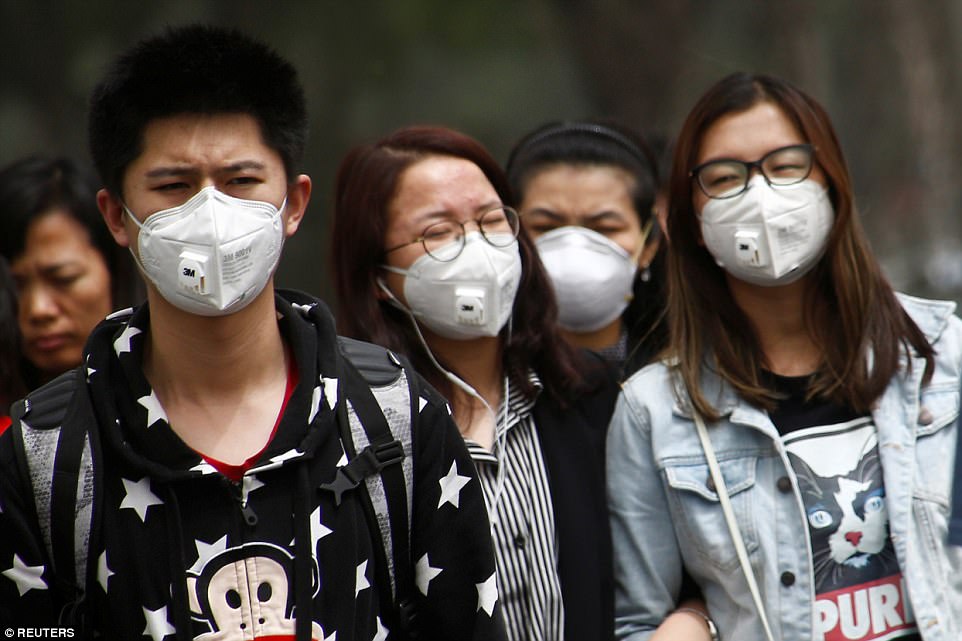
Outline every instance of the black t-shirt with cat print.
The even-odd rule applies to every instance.
[[[920,641],[890,536],[884,486],[877,442],[877,431],[870,415],[859,415],[848,407],[818,399],[804,399],[810,377],[785,377],[769,374],[771,386],[784,396],[770,417],[781,435],[797,477],[807,515],[815,570],[816,614],[816,639],[827,641],[878,641],[883,640]]]

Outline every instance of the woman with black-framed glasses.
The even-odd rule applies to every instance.
[[[644,640],[672,608],[684,571],[696,580],[723,638],[807,641],[813,639],[947,641],[962,638],[962,550],[946,544],[953,467],[945,458],[957,444],[962,327],[953,304],[897,295],[886,280],[859,223],[849,173],[828,114],[814,99],[780,78],[734,73],[710,88],[691,110],[677,139],[669,193],[669,345],[664,358],[626,381],[608,435],[608,485],[616,574],[616,637]]]

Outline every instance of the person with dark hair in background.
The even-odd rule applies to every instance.
[[[0,255],[0,434],[10,425],[9,407],[16,400],[22,397],[26,391],[20,368],[20,338],[17,321],[17,305],[14,284],[5,259]]]
[[[97,208],[95,179],[86,170],[68,158],[31,156],[12,163],[0,170],[0,253],[9,263],[16,286],[23,354],[23,375],[28,387],[33,388],[80,364],[83,347],[91,329],[115,308],[132,306],[142,300],[143,286],[128,252],[113,242]]]
[[[696,580],[723,638],[808,641],[812,639],[956,641],[962,637],[962,549],[947,545],[953,452],[957,444],[962,337],[962,321],[954,314],[955,304],[895,294],[870,250],[855,207],[851,178],[829,116],[818,102],[783,79],[739,72],[721,79],[698,100],[683,124],[674,155],[669,194],[669,346],[665,358],[642,369],[625,383],[608,432],[608,484],[617,584],[617,638],[645,640],[670,611],[685,570]]]
[[[304,93],[294,67],[266,44],[233,30],[192,24],[143,40],[115,60],[92,96],[88,123],[91,150],[104,184],[96,199],[115,242],[131,250],[148,282],[146,305],[111,316],[93,331],[81,366],[56,379],[13,408],[13,424],[0,439],[0,617],[6,625],[49,627],[76,621],[75,637],[218,639],[289,638],[322,640],[449,639],[503,639],[492,549],[480,482],[444,400],[387,349],[337,338],[332,318],[321,302],[301,293],[275,290],[273,280],[284,242],[297,231],[311,195],[311,179],[298,171],[308,133]]]
[[[664,250],[660,225],[654,210],[660,183],[657,158],[642,138],[619,124],[585,120],[549,123],[527,134],[513,147],[506,164],[507,177],[518,199],[523,225],[533,237],[559,302],[559,323],[566,338],[576,345],[597,351],[621,366],[625,377],[646,363],[666,345]]]
[[[610,543],[606,520],[603,465],[605,430],[617,389],[614,373],[600,357],[574,348],[561,337],[556,324],[557,312],[548,277],[520,220],[503,170],[477,140],[444,127],[413,126],[400,129],[373,144],[355,147],[342,159],[336,178],[332,257],[340,327],[345,334],[381,344],[408,356],[420,372],[450,400],[454,417],[478,467],[489,509],[498,562],[498,582],[509,638],[515,641],[610,639],[613,621]]]

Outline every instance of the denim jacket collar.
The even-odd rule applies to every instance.
[[[703,393],[717,409],[722,417],[728,416],[731,423],[747,425],[775,435],[773,425],[765,412],[744,402],[730,385],[706,362],[702,369],[701,384]],[[898,293],[897,297],[904,310],[918,327],[930,344],[934,343],[942,333],[956,307],[955,302],[924,299]],[[693,414],[692,408],[684,392],[677,393],[678,389],[684,390],[678,382],[673,401],[673,414],[690,419]],[[669,369],[674,364],[669,362]]]

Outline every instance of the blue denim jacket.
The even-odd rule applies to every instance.
[[[618,639],[646,640],[674,607],[681,582],[682,563],[700,587],[722,639],[737,641],[764,640],[764,633],[734,549],[687,404],[676,401],[668,366],[656,362],[625,382],[608,434],[608,485],[616,580],[616,635]],[[901,303],[938,352],[932,381],[923,388],[924,359],[912,358],[890,383],[872,413],[877,429],[892,539],[919,630],[925,641],[962,641],[962,548],[947,544],[952,479],[956,446],[962,360],[962,320],[953,315],[955,304],[900,296]],[[744,402],[718,377],[705,370],[702,383],[708,399],[713,399],[723,418],[708,428],[776,640],[783,641],[813,641],[815,620],[813,574],[807,521],[798,483],[779,436],[766,412]]]
[[[949,529],[949,540],[952,545],[962,546],[962,438],[958,438],[957,442],[955,472],[952,499],[952,510]]]

